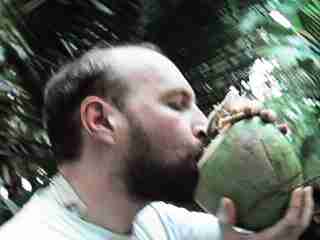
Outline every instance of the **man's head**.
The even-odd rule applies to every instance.
[[[44,114],[44,121],[56,156],[59,164],[65,161],[74,161],[78,159],[81,153],[82,138],[81,137],[81,122],[80,109],[81,103],[87,96],[96,96],[102,99],[106,99],[111,103],[120,108],[126,88],[121,79],[117,79],[118,75],[113,70],[108,56],[110,49],[94,49],[84,55],[80,58],[62,67],[49,81],[46,86],[43,112]]]
[[[121,175],[129,193],[134,197],[146,200],[166,200],[171,201],[190,200],[198,179],[197,161],[202,152],[204,132],[207,122],[206,118],[196,106],[194,93],[192,89],[176,66],[167,58],[158,52],[142,46],[122,46],[106,49],[98,49],[90,51],[77,61],[68,65],[50,80],[47,86],[45,96],[45,115],[50,139],[63,159],[78,160],[89,148],[92,152],[100,152],[99,162],[107,162],[106,166],[117,165],[121,166]],[[96,163],[91,158],[92,164]]]

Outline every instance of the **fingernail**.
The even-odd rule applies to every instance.
[[[308,192],[312,193],[313,189],[311,186],[308,186],[304,188],[304,191],[305,193]]]
[[[269,120],[268,115],[268,111],[264,109],[260,111],[260,116],[263,121],[267,122]]]
[[[277,120],[277,116],[275,112],[273,110],[269,110],[268,115],[269,121],[271,122],[275,122]]]
[[[299,187],[295,189],[294,192],[297,193],[302,191],[303,189],[303,187]]]
[[[288,133],[289,129],[289,128],[286,124],[282,124],[278,126],[279,129],[282,134],[286,135]]]

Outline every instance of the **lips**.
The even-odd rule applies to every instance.
[[[202,157],[205,151],[205,147],[203,146],[201,146],[195,154],[193,160],[194,158],[195,164],[196,162],[197,166]]]
[[[202,168],[200,167],[208,160],[212,153],[209,148],[205,148],[202,153],[201,156],[199,156],[197,160],[197,164],[198,168]]]
[[[213,156],[216,149],[224,138],[224,134],[219,134],[219,135],[215,137],[216,138],[210,140],[210,141],[204,149],[203,153],[199,161],[198,162],[198,167],[201,168],[205,162],[211,158]]]
[[[203,157],[205,153],[206,152],[208,147],[209,147],[212,140],[212,138],[207,135],[206,136],[206,137],[202,139],[202,146],[201,146],[199,151],[196,157],[196,162],[199,163]]]

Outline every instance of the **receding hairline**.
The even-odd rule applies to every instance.
[[[169,59],[161,53],[161,50],[156,48],[151,47],[154,45],[143,44],[145,45],[130,45],[114,46],[106,48],[95,48],[89,51],[82,56],[79,60],[80,64],[83,61],[89,61],[89,65],[90,64],[100,65],[101,68],[105,67],[109,67],[112,72],[117,75],[121,78],[120,76],[124,77],[123,73],[126,69],[129,70],[140,70],[146,67],[146,65],[141,64],[140,60],[150,57],[158,56],[158,58],[167,59],[164,61],[169,61]]]
[[[80,56],[80,61],[85,58],[89,59],[94,57],[95,58],[101,57],[103,59],[108,63],[111,65],[114,62],[115,58],[119,58],[117,59],[131,57],[133,53],[141,53],[143,52],[148,53],[154,55],[154,54],[166,58],[161,52],[161,51],[156,48],[147,47],[144,45],[124,45],[122,46],[114,46],[106,48],[94,48],[85,53],[81,58]]]
[[[48,81],[44,90],[44,96],[46,101],[47,95],[51,88],[60,78],[60,76],[72,71],[75,65],[81,64],[83,68],[97,67],[102,70],[109,67],[108,72],[113,74],[113,76],[118,78],[118,81],[125,80],[129,77],[124,73],[126,69],[136,70],[141,69],[141,65],[136,63],[139,61],[134,61],[129,62],[137,52],[141,54],[143,52],[151,54],[160,56],[166,58],[157,47],[156,45],[148,44],[136,45],[129,45],[111,46],[103,48],[94,48],[85,53],[75,61],[68,63],[57,71],[52,78]]]
[[[98,65],[100,69],[108,68],[108,72],[119,81],[128,88],[129,91],[126,93],[129,93],[132,86],[131,83],[132,76],[151,70],[151,71],[157,66],[159,62],[171,62],[166,56],[162,54],[161,50],[147,47],[143,45],[122,45],[120,46],[114,46],[106,48],[99,48],[93,49],[86,53],[80,58],[80,62],[84,60],[85,62],[89,61],[89,65],[90,64]]]

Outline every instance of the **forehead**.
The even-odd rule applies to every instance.
[[[153,91],[154,93],[172,91],[185,91],[194,97],[193,91],[190,85],[175,64],[166,57],[155,51],[138,47],[133,47],[131,48],[116,49],[112,51],[112,64],[117,70],[123,79],[127,80],[129,86],[136,92],[140,90],[145,92],[148,91]]]

